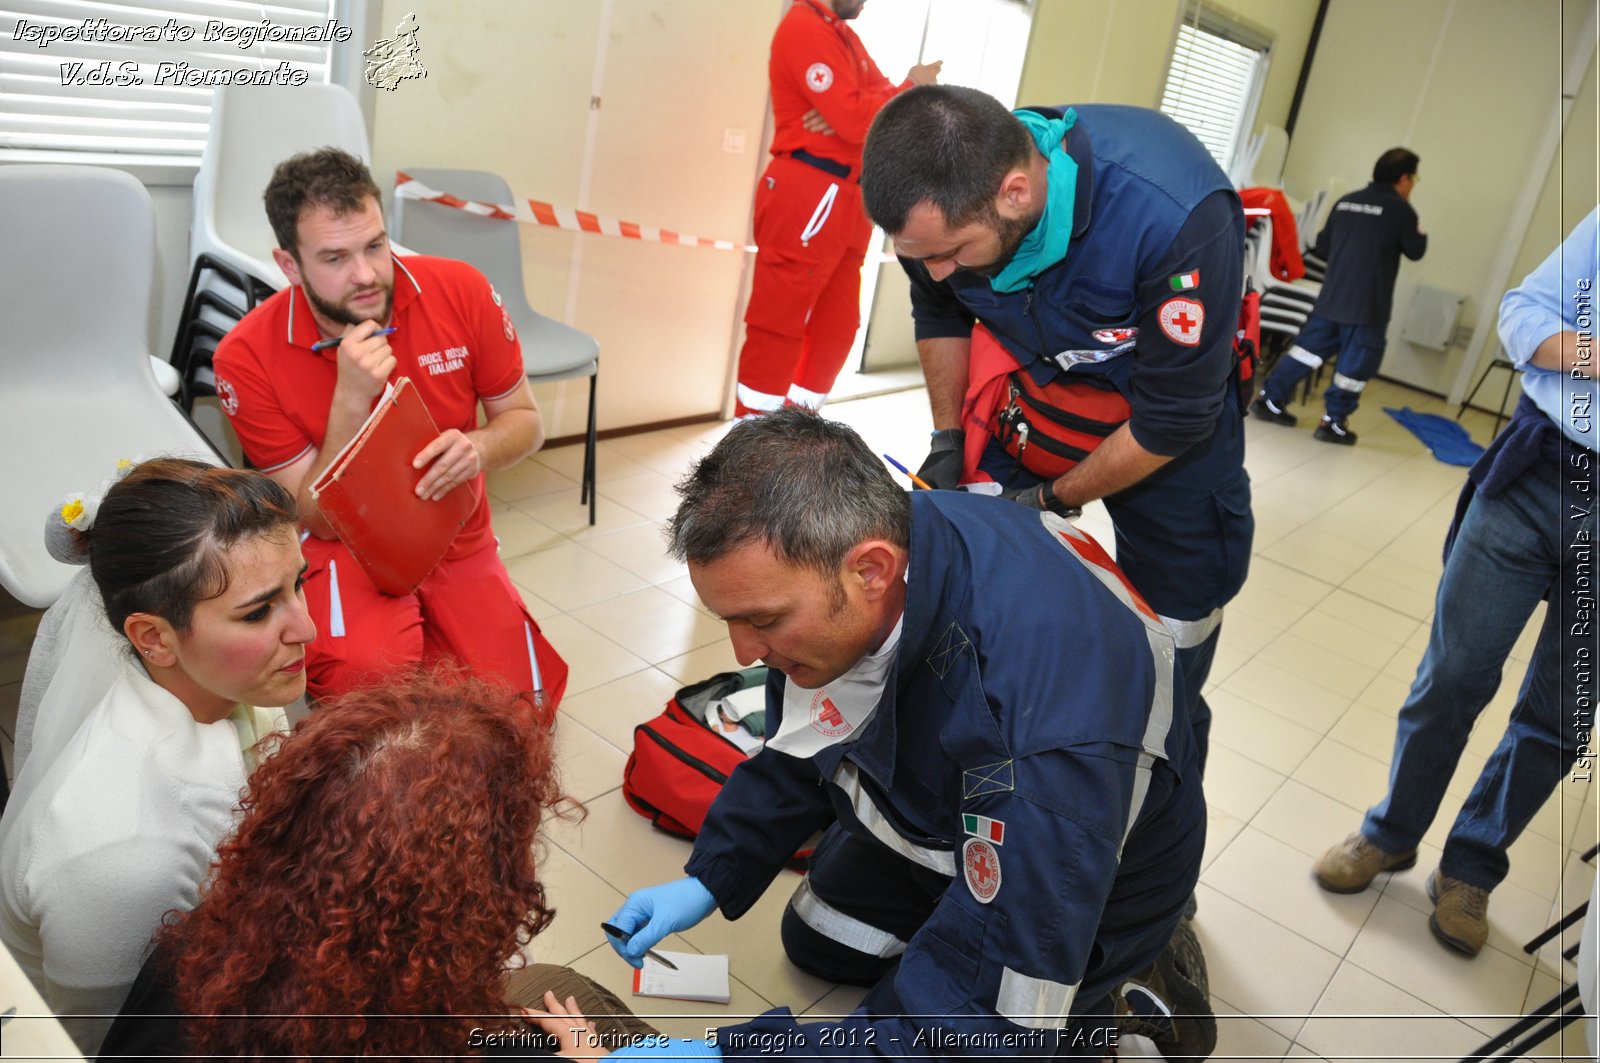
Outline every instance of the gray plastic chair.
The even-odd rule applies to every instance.
[[[162,454],[226,464],[183,412],[165,396],[152,371],[148,342],[155,257],[155,226],[152,200],[141,183],[126,173],[102,167],[21,164],[0,167],[0,276],[7,278],[0,291],[0,372],[0,445],[9,456],[4,506],[0,506],[0,583],[19,601],[40,609],[53,603],[77,569],[53,560],[45,550],[43,530],[48,509],[71,491],[91,492],[114,474],[118,461]]]
[[[534,384],[589,377],[589,390],[586,437],[580,501],[589,505],[589,524],[596,522],[596,413],[599,343],[587,333],[539,314],[529,303],[524,285],[520,237],[517,223],[483,217],[438,204],[396,197],[391,215],[392,240],[418,252],[466,261],[484,273],[501,295],[520,338],[527,377]],[[496,174],[480,171],[404,167],[405,172],[433,190],[496,205],[514,202],[508,184]]]

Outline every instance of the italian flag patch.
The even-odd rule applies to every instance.
[[[1198,269],[1187,273],[1176,275],[1168,279],[1171,290],[1178,291],[1190,290],[1199,287],[1200,277]]]
[[[973,814],[962,814],[963,828],[965,833],[990,842],[997,845],[1002,844],[1005,828],[1003,821]]]

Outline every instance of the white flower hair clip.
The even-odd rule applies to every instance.
[[[53,558],[65,564],[82,565],[89,562],[89,535],[104,497],[112,485],[127,475],[135,466],[135,462],[123,459],[118,462],[114,477],[102,482],[94,493],[73,492],[65,497],[48,513],[45,530],[46,549]]]

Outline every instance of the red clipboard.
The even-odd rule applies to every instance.
[[[413,469],[414,456],[439,435],[439,430],[409,378],[400,377],[388,387],[366,422],[325,471],[311,484],[311,495],[332,528],[380,592],[397,596],[411,593],[436,566],[481,501],[471,482],[460,484],[436,502],[419,497],[414,490],[428,469]]]

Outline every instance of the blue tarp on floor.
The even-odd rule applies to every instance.
[[[1486,449],[1474,442],[1464,427],[1457,422],[1437,415],[1414,411],[1408,406],[1399,409],[1384,407],[1384,411],[1410,431],[1431,450],[1438,461],[1459,466],[1471,466]]]

